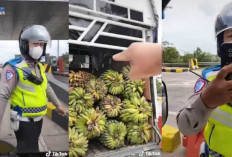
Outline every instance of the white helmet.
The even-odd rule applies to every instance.
[[[21,53],[24,56],[30,56],[29,51],[29,43],[27,42],[38,43],[44,43],[43,52],[42,56],[40,58],[43,56],[45,56],[46,50],[46,45],[51,46],[51,38],[49,33],[45,27],[41,25],[32,25],[27,27],[22,30],[19,36],[19,45]]]

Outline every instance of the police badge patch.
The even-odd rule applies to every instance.
[[[201,79],[198,79],[196,83],[194,88],[194,92],[197,93],[201,91],[206,84],[206,81],[204,79],[200,78]]]
[[[11,80],[13,78],[14,74],[12,71],[8,70],[7,69],[6,76],[5,77],[7,81]]]

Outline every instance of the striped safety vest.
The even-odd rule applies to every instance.
[[[47,113],[47,97],[46,93],[47,87],[47,79],[45,74],[43,65],[39,62],[38,64],[40,71],[41,76],[43,80],[42,84],[41,85],[37,85],[31,82],[27,79],[28,73],[32,73],[33,75],[37,75],[32,71],[31,71],[26,62],[21,58],[17,58],[19,59],[13,59],[7,62],[4,66],[9,63],[15,71],[15,72],[17,76],[17,84],[10,97],[11,109],[15,110],[16,111],[23,117],[32,117],[44,115]]]
[[[232,157],[232,107],[228,104],[224,104],[224,105],[217,107],[212,113],[205,128],[204,132],[204,136],[207,144],[210,149],[226,157]],[[216,66],[206,69],[202,72],[203,77],[210,81],[211,82],[216,76],[219,70],[221,69],[220,66]]]

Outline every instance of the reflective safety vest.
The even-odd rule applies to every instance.
[[[10,97],[11,109],[15,110],[16,111],[23,117],[32,117],[44,115],[47,113],[47,97],[46,93],[47,87],[47,79],[45,74],[43,65],[39,62],[38,64],[40,71],[41,76],[43,80],[42,84],[41,85],[37,85],[31,82],[27,79],[28,73],[31,73],[36,76],[36,74],[32,71],[30,69],[27,63],[21,58],[17,58],[19,59],[13,59],[6,63],[4,66],[9,63],[15,71],[17,78],[17,84]]]
[[[224,104],[224,105],[217,107],[212,113],[205,128],[204,132],[204,136],[207,144],[210,149],[226,157],[232,157],[232,106],[228,105],[229,104]],[[203,76],[211,82],[216,76],[221,67],[217,66],[210,69],[207,69],[203,71]]]

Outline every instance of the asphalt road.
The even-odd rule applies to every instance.
[[[181,109],[185,107],[185,103],[189,97],[190,96],[193,94],[194,90],[194,86],[199,77],[190,72],[177,73],[169,72],[166,72],[162,73],[162,78],[165,83],[166,83],[168,96],[169,107],[169,111],[172,112],[177,112]],[[200,73],[199,70],[198,73]]]
[[[162,78],[165,83],[166,83],[168,96],[169,108],[169,115],[166,124],[175,128],[178,129],[176,121],[176,115],[180,109],[184,108],[186,106],[185,103],[189,97],[193,94],[194,90],[194,86],[199,77],[194,74],[190,72],[177,73],[169,72],[163,72],[162,74]],[[183,147],[182,141],[182,137],[183,135],[181,133],[181,143],[177,149],[173,152],[162,152],[162,156],[165,157],[174,157],[172,156],[179,157],[185,157],[186,155],[186,149],[187,148]],[[197,70],[196,73],[201,74],[201,70]]]
[[[56,79],[68,85],[69,83],[68,77],[63,76],[59,75],[53,75],[55,79]]]

